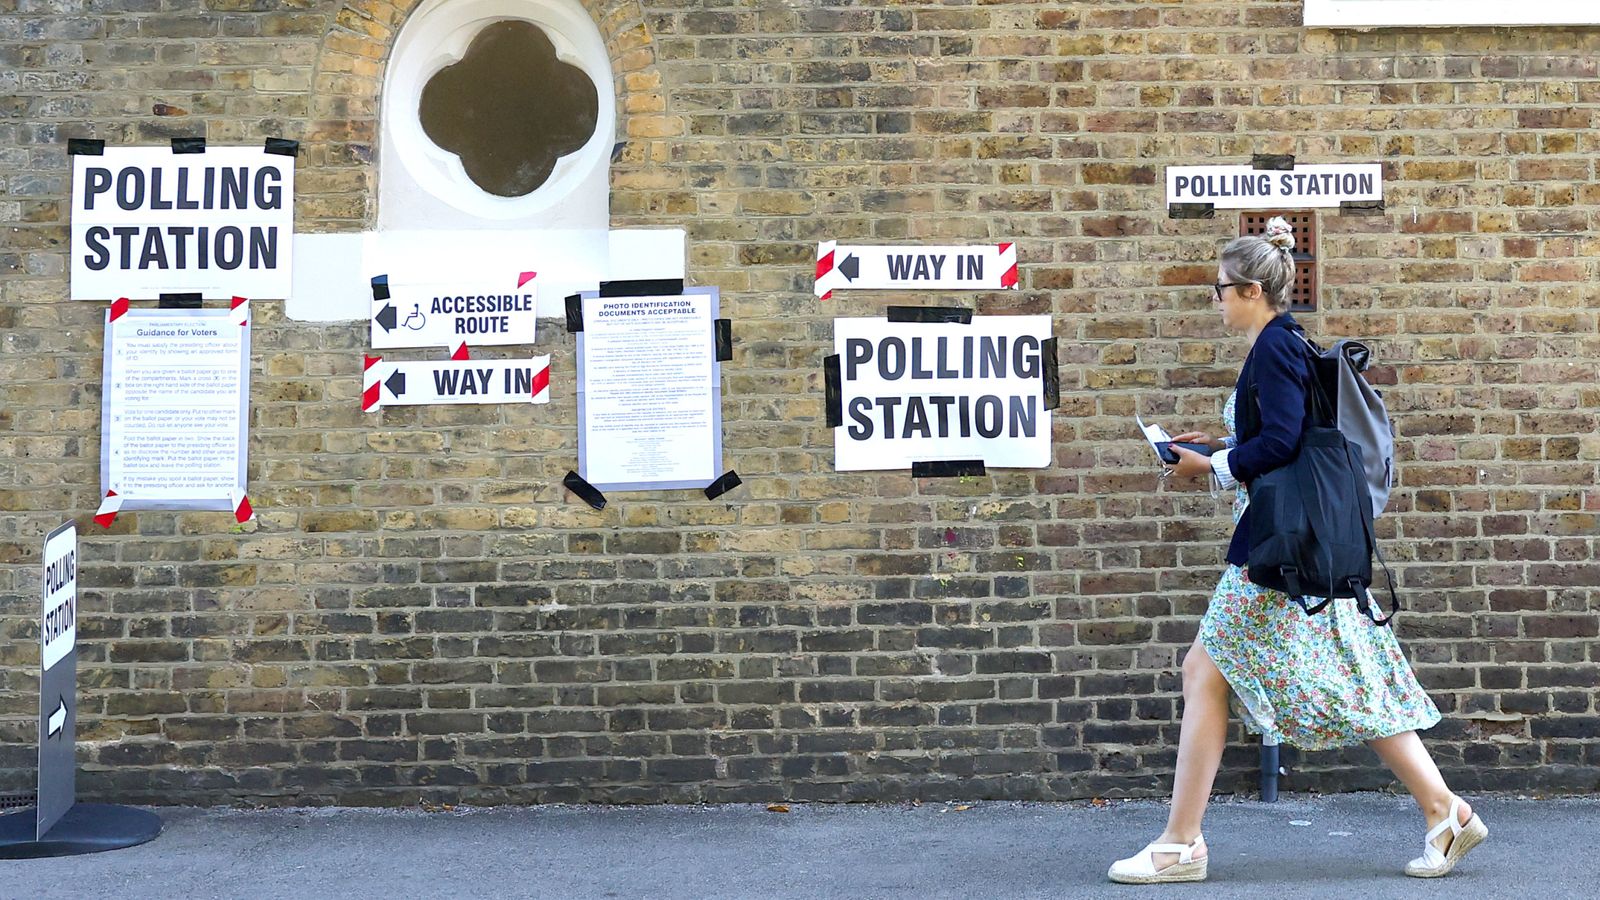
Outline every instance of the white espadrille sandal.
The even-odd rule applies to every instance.
[[[1474,813],[1464,825],[1459,822],[1459,813],[1462,803],[1459,797],[1453,797],[1448,817],[1427,832],[1423,855],[1411,861],[1405,868],[1405,875],[1421,878],[1435,878],[1448,874],[1467,853],[1485,840],[1488,834],[1487,825]],[[1452,832],[1452,841],[1443,852],[1433,842],[1447,831]]]
[[[1108,873],[1110,881],[1127,884],[1144,884],[1182,882],[1197,882],[1206,880],[1208,857],[1195,858],[1194,854],[1202,842],[1202,837],[1198,837],[1189,844],[1152,843],[1134,856],[1114,862]],[[1155,867],[1153,857],[1154,853],[1175,853],[1179,855],[1179,861],[1158,870]]]

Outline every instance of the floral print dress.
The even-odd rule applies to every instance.
[[[1390,627],[1378,626],[1359,610],[1353,598],[1336,599],[1318,614],[1308,615],[1284,593],[1254,585],[1243,567],[1228,565],[1200,623],[1199,640],[1242,703],[1246,726],[1270,742],[1287,743],[1306,750],[1336,748],[1414,730],[1428,729],[1441,720],[1437,708],[1418,683]],[[1233,518],[1236,525],[1248,504],[1248,493],[1241,483],[1234,499]],[[1235,396],[1230,396],[1222,415],[1229,433],[1235,431]]]

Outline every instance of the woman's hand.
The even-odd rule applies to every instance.
[[[1172,450],[1179,458],[1179,462],[1169,468],[1174,475],[1188,477],[1194,477],[1212,474],[1211,460],[1207,457],[1182,447],[1172,446]]]
[[[1215,438],[1204,432],[1195,431],[1178,435],[1171,439],[1178,442],[1203,444],[1209,447],[1214,451],[1225,449],[1226,445],[1223,439]]]

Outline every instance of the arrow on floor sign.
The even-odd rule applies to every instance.
[[[48,722],[48,738],[57,738],[63,731],[67,716],[67,708],[63,697],[58,697],[58,709],[50,714]]]

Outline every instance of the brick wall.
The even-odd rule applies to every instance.
[[[298,217],[303,231],[354,231],[373,221],[376,102],[384,59],[409,0],[131,0],[115,4],[0,1],[0,740],[0,791],[32,780],[38,556],[42,533],[72,515],[84,530],[80,633],[84,791],[125,800],[388,803],[416,801],[1056,798],[1163,791],[1174,759],[1180,661],[1218,572],[1228,519],[1199,486],[1161,486],[1128,423],[1135,410],[1171,423],[1213,424],[1242,355],[1206,302],[1216,251],[1237,220],[1170,221],[1163,212],[1162,167],[1291,152],[1305,162],[1384,162],[1388,210],[1375,216],[1320,215],[1323,312],[1304,318],[1314,334],[1372,336],[1401,438],[1400,487],[1381,526],[1410,608],[1397,627],[1446,719],[1427,739],[1459,789],[1593,790],[1600,784],[1597,309],[1597,29],[1306,31],[1296,2],[876,3],[591,1],[613,53],[625,152],[613,170],[615,223],[688,228],[692,281],[719,285],[738,340],[724,379],[725,447],[746,486],[712,503],[691,492],[618,495],[597,514],[559,488],[576,455],[571,391],[540,408],[391,408],[366,416],[357,407],[364,326],[298,324],[257,303],[250,486],[259,519],[239,527],[225,514],[125,513],[107,534],[87,522],[98,498],[100,305],[66,302],[68,136],[134,144],[201,132],[219,144],[279,135],[302,140]],[[833,472],[819,377],[834,315],[874,314],[892,297],[843,294],[824,308],[809,293],[818,238],[882,242],[1017,241],[1023,291],[978,297],[983,313],[1053,313],[1063,364],[1053,467],[958,480]],[[1289,786],[1344,790],[1389,782],[1366,751],[1308,755]],[[1254,751],[1236,730],[1221,786],[1248,786]],[[540,338],[570,384],[572,340],[552,326]]]

